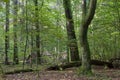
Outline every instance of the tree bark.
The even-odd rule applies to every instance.
[[[91,72],[91,63],[90,65],[91,58],[89,45],[87,37],[88,28],[94,16],[96,7],[97,0],[90,0],[89,7],[88,8],[90,9],[87,9],[87,2],[88,1],[84,0],[82,2],[82,20],[80,32],[80,41],[82,56],[82,67],[83,73],[87,74],[87,72]]]
[[[5,38],[5,64],[8,65],[9,64],[8,57],[9,45],[9,13],[10,9],[9,11],[10,3],[10,1],[8,0],[8,2],[6,2],[6,22],[5,33],[6,31]]]
[[[71,9],[71,1],[69,0],[63,0],[64,9],[65,9],[66,23],[67,32],[68,40],[68,46],[70,50],[71,57],[71,61],[79,61],[79,54],[77,42],[74,28],[74,23]]]
[[[47,70],[58,70],[62,69],[63,70],[68,68],[77,67],[81,66],[81,62],[79,61],[77,62],[73,62],[64,64],[51,66],[46,69]],[[109,68],[113,68],[113,64],[111,62],[107,62],[95,60],[91,60],[91,64],[90,62],[91,65],[102,66],[107,66]]]
[[[17,8],[18,4],[18,1],[17,0],[13,0],[14,10],[13,12],[14,16],[13,20],[14,24],[13,24],[14,38],[14,51],[13,60],[13,64],[18,64],[19,63],[18,56],[18,51],[17,38],[17,18],[18,6]]]
[[[37,63],[40,64],[41,62],[40,48],[40,37],[39,33],[40,33],[39,21],[39,17],[38,13],[39,15],[38,10],[39,12],[38,7],[38,0],[36,0],[34,1],[35,5],[35,20],[36,34],[36,45],[37,59]]]
[[[27,35],[26,35],[25,48],[24,48],[23,69],[24,69],[24,65],[25,65],[26,54],[27,54],[28,41],[29,42],[29,39],[28,38],[29,38],[28,36],[29,36],[29,29],[28,29],[28,10],[27,10],[27,4],[28,3],[27,0],[25,1],[25,5],[24,5],[24,1],[22,1],[22,5],[23,7],[22,7],[22,14],[23,16],[26,16],[25,20],[23,20],[24,22],[23,22],[25,26],[24,27],[27,27],[25,28],[25,31]],[[24,7],[25,6],[25,7]],[[25,8],[25,9],[24,9]]]

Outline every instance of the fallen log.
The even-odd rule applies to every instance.
[[[113,68],[113,64],[110,62],[101,61],[97,60],[91,60],[91,65],[103,66],[107,66],[109,68]]]
[[[22,69],[20,70],[16,70],[8,72],[3,73],[7,75],[8,74],[12,74],[21,73],[28,72],[32,72],[34,70],[30,69]]]
[[[54,65],[47,68],[46,70],[57,70],[69,68],[73,67],[77,67],[81,65],[81,62],[70,62],[72,63],[68,63],[59,65]]]
[[[109,60],[113,65],[114,68],[116,68],[120,69],[120,58],[113,58]]]
[[[77,67],[81,66],[81,62],[80,61],[78,62],[73,62],[59,65],[54,65],[47,68],[46,70],[61,70],[62,69],[63,70],[67,68],[76,67]],[[103,61],[95,60],[91,60],[91,65],[103,66],[107,66],[109,68],[113,68],[113,67],[112,63]]]

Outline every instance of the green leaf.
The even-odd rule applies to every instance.
[[[8,2],[10,0],[1,0],[4,2]]]
[[[110,34],[112,35],[119,35],[119,32],[114,32],[112,33]]]

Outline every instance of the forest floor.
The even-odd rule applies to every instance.
[[[100,67],[96,66],[94,68],[93,66],[93,71],[94,75],[87,77],[89,76],[84,76],[82,75],[78,76],[76,72],[77,72],[76,68],[73,68],[67,69],[63,71],[43,71],[45,70],[41,71],[37,71],[31,72],[19,73],[6,75],[2,78],[4,79],[0,79],[1,80],[120,80],[120,69],[105,69],[104,67]]]

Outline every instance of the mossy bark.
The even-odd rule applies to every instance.
[[[6,2],[6,20],[5,33],[6,33],[5,38],[5,64],[8,65],[9,64],[8,57],[9,45],[9,16],[10,10],[9,9],[10,5],[10,1],[8,0],[8,2]]]
[[[87,0],[82,0],[82,20],[80,32],[80,43],[81,47],[79,48],[81,48],[82,56],[82,68],[81,66],[82,70],[81,68],[82,71],[80,71],[84,74],[90,73],[91,71],[91,63],[90,65],[91,58],[89,45],[87,37],[88,28],[94,16],[96,7],[97,0],[90,0],[89,4],[88,2],[89,6],[87,6]]]
[[[74,24],[73,17],[71,9],[71,1],[69,0],[63,0],[64,9],[65,9],[66,22],[66,26],[68,39],[68,45],[70,52],[71,61],[79,61],[79,54],[77,42],[74,28]]]
[[[41,64],[41,60],[40,47],[40,32],[39,19],[39,13],[38,4],[38,0],[36,0],[34,1],[35,7],[35,20],[36,34],[36,46],[37,60],[37,64]]]
[[[18,46],[17,42],[18,44],[17,35],[17,29],[18,23],[17,25],[18,21],[17,22],[18,18],[17,20],[18,10],[18,0],[13,0],[14,9],[13,14],[15,15],[13,19],[14,24],[13,25],[14,29],[13,27],[14,31],[14,51],[13,60],[13,64],[18,64],[19,63],[18,54]]]

